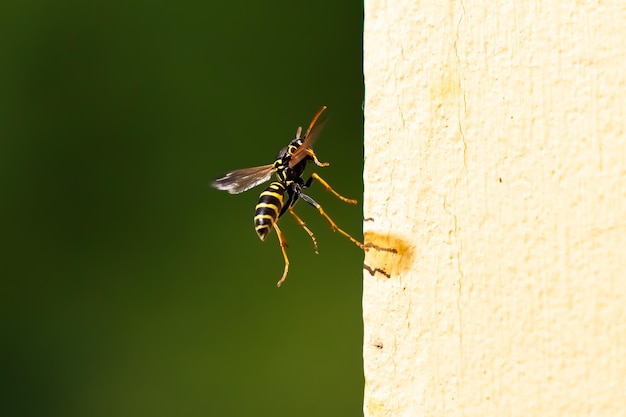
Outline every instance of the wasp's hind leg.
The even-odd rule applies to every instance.
[[[324,180],[317,174],[313,173],[307,182],[305,183],[304,188],[308,188],[312,183],[314,179],[321,183],[325,188],[338,198],[343,201],[350,204],[356,204],[357,200],[344,197],[338,193]]]
[[[313,242],[315,254],[319,254],[317,242],[315,237],[312,231],[307,227],[305,222],[293,211],[292,207],[289,207],[289,210],[299,224],[309,235]]]
[[[361,249],[366,250],[366,246],[354,238],[349,234],[338,227],[334,221],[328,216],[320,205],[308,195],[301,193],[300,196],[303,200],[310,204],[317,209],[320,214],[328,221],[333,231],[337,231],[352,241],[356,245]],[[339,197],[343,199],[340,195]]]
[[[277,285],[279,288],[286,279],[289,267],[289,262],[288,257],[286,251],[287,244],[282,233],[277,224],[274,224],[274,228],[278,237],[285,263],[283,275],[277,283]]]

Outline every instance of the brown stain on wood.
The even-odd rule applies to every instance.
[[[410,268],[413,257],[413,249],[406,241],[399,237],[389,234],[382,234],[367,230],[364,234],[364,244],[367,250],[364,266],[364,270],[368,271],[371,276],[380,276],[389,279],[405,272]]]

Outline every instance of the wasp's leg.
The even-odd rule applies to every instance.
[[[319,254],[318,249],[318,247],[316,239],[312,231],[307,227],[305,222],[293,211],[292,207],[289,207],[289,210],[299,224],[309,235],[313,242],[315,254]]]
[[[333,231],[337,231],[352,241],[356,245],[360,248],[364,250],[369,249],[365,245],[358,241],[346,232],[339,228],[333,220],[328,216],[320,205],[308,195],[301,193],[300,197],[308,203],[315,207],[318,211],[329,223]]]
[[[317,174],[313,173],[307,182],[305,183],[304,188],[309,188],[312,183],[314,179],[321,183],[324,187],[338,198],[343,201],[350,204],[356,204],[357,200],[344,197],[338,193],[324,180]]]
[[[289,262],[286,251],[287,244],[282,233],[279,228],[277,224],[274,224],[274,228],[278,237],[285,263],[283,275],[277,283],[277,285],[279,288],[286,279],[289,267]]]
[[[330,165],[329,163],[325,162],[320,162],[316,156],[312,149],[308,148],[307,151],[308,155],[312,158],[315,164],[321,167],[325,167]]]

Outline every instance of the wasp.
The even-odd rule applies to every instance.
[[[339,194],[324,180],[314,172],[305,182],[303,176],[307,163],[311,162],[320,167],[327,167],[328,163],[319,161],[312,148],[323,124],[317,122],[327,106],[323,106],[315,115],[303,137],[301,136],[303,127],[298,127],[295,138],[287,146],[280,150],[274,162],[270,164],[261,166],[236,170],[230,172],[212,182],[212,186],[217,189],[227,191],[232,194],[239,194],[270,180],[272,175],[276,174],[276,179],[261,193],[255,209],[254,224],[257,235],[263,241],[273,228],[278,238],[285,264],[283,273],[276,285],[280,287],[286,279],[289,267],[289,261],[286,250],[287,244],[283,234],[278,225],[278,220],[288,211],[311,238],[315,253],[319,253],[316,239],[312,231],[307,227],[305,222],[294,212],[293,207],[300,198],[315,208],[329,223],[333,231],[337,231],[346,237],[361,249],[367,249],[364,245],[340,228],[336,224],[326,213],[321,205],[302,191],[311,186],[314,180],[318,182],[339,199],[350,204],[357,204],[356,200],[346,198]]]

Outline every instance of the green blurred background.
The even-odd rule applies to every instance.
[[[270,163],[279,149],[291,140],[298,125],[307,125],[316,111],[325,103],[331,116],[315,148],[319,158],[332,166],[315,170],[344,195],[362,200],[362,3],[358,1],[273,2],[241,1],[56,1],[4,0],[0,8],[0,204],[3,241],[0,286],[0,416],[362,416],[361,301],[362,253],[346,239],[331,230],[313,208],[301,202],[296,210],[317,235],[321,255],[314,255],[310,239],[289,215],[280,221],[290,245],[291,270],[283,288],[275,287],[284,264],[274,232],[262,243],[253,230],[252,217],[261,187],[235,197],[209,187],[210,180],[228,170]],[[317,184],[308,191],[344,229],[361,239],[362,209],[342,203]]]

